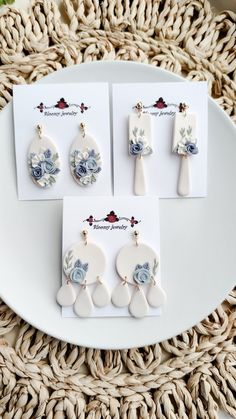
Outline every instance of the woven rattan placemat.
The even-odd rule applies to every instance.
[[[219,407],[236,417],[236,349],[234,342],[236,331],[236,292],[232,291],[225,302],[205,320],[181,335],[160,344],[142,348],[118,351],[102,351],[77,347],[54,339],[36,330],[19,318],[2,302],[0,308],[0,417],[4,419],[32,418],[81,419],[118,418],[131,419],[166,418],[171,419],[216,418]],[[190,80],[207,80],[210,93],[229,115],[236,121],[236,56],[235,52],[236,14],[226,11],[215,16],[207,0],[63,0],[59,6],[52,0],[37,0],[32,2],[29,12],[6,8],[0,10],[0,107],[4,106],[12,97],[12,84],[30,83],[60,68],[87,61],[108,59],[131,60],[149,63],[186,76]],[[8,340],[8,332],[15,330],[16,341]]]

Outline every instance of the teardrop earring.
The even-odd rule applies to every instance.
[[[62,285],[57,295],[57,302],[63,306],[74,304],[74,312],[81,317],[89,317],[93,308],[93,304],[98,307],[103,307],[109,304],[110,300],[110,292],[102,280],[104,273],[106,264],[105,255],[99,246],[88,241],[88,233],[84,230],[82,234],[83,241],[73,244],[66,252],[63,259],[63,271],[66,278],[66,283]],[[80,287],[77,297],[75,292],[68,291],[68,286],[72,287],[72,283]],[[89,290],[91,285],[96,285],[92,296]],[[70,300],[70,304],[66,303]]]
[[[84,123],[80,123],[80,133],[73,143],[71,147],[70,154],[70,165],[71,173],[75,181],[81,186],[87,186],[91,185],[97,181],[98,175],[101,171],[102,164],[101,157],[97,144],[95,140],[91,135],[86,132],[86,128]]]
[[[28,153],[28,168],[32,179],[35,184],[42,188],[48,188],[52,186],[56,181],[58,175],[60,171],[60,163],[58,151],[55,145],[51,139],[44,135],[42,125],[38,124],[36,130],[37,128],[37,136],[30,145]]]
[[[129,310],[131,315],[137,318],[141,318],[148,314],[148,306],[159,307],[164,304],[166,297],[165,293],[161,287],[156,283],[156,277],[159,264],[159,258],[155,251],[147,245],[139,242],[139,235],[138,231],[134,231],[134,242],[126,245],[119,251],[116,261],[116,269],[122,281],[114,290],[112,294],[112,301],[115,306],[120,307],[124,307],[129,306]],[[130,295],[129,286],[133,287],[134,290],[132,296]],[[144,292],[148,285],[145,296],[145,292]]]
[[[178,180],[177,191],[178,195],[183,196],[187,196],[191,193],[191,189],[190,164],[189,157],[198,154],[197,140],[196,135],[196,121],[197,123],[196,115],[187,111],[189,106],[184,103],[180,103],[179,108],[179,112],[175,113],[174,124],[173,141],[172,148],[172,152],[176,153],[181,158],[180,163],[179,175]]]
[[[132,113],[129,117],[129,154],[135,158],[134,183],[134,195],[146,195],[146,182],[144,166],[143,160],[143,156],[149,155],[153,153],[151,146],[152,132],[151,120],[151,116],[147,113],[143,113],[143,106],[142,102],[138,102],[135,107],[136,113]]]

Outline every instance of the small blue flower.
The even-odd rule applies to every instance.
[[[37,180],[41,179],[44,174],[44,171],[40,164],[37,166],[32,168],[31,173],[33,178],[35,178]]]
[[[198,154],[198,148],[195,143],[189,142],[188,141],[185,145],[186,151],[189,154]]]
[[[133,278],[135,282],[141,285],[146,283],[149,282],[151,276],[150,273],[150,266],[148,262],[147,262],[142,265],[138,264],[139,265],[136,265],[133,275]]]
[[[44,166],[45,173],[51,174],[55,174],[56,169],[57,169],[54,164],[50,159],[46,159],[43,163],[42,161],[43,168]]]
[[[140,139],[137,143],[133,143],[131,140],[130,145],[130,153],[131,155],[135,155],[142,154],[142,153],[144,149],[144,145],[142,141]]]
[[[70,278],[72,282],[81,283],[84,281],[86,274],[86,272],[81,268],[73,268],[70,273]]]
[[[88,270],[88,263],[84,263],[84,264],[78,259],[75,263],[73,268],[70,273],[70,278],[72,282],[81,283],[84,281],[86,274]]]
[[[85,164],[86,163],[80,163],[76,166],[75,171],[75,173],[77,177],[82,177],[86,176],[88,172],[86,167]]]
[[[97,162],[96,162],[95,158],[91,157],[89,157],[86,162],[85,165],[86,169],[91,172],[96,173],[98,168]]]
[[[74,267],[81,268],[85,271],[87,272],[88,270],[88,265],[89,267],[88,263],[83,264],[80,260],[81,259],[79,259],[75,262]]]
[[[51,150],[49,149],[47,149],[44,153],[45,158],[51,158],[52,154]]]
[[[88,151],[89,157],[95,157],[95,151],[96,150],[92,149]]]

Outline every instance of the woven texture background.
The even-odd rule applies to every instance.
[[[102,351],[78,347],[61,342],[38,331],[17,317],[4,303],[0,303],[0,418],[47,418],[92,419],[107,418],[141,419],[156,418],[180,419],[217,418],[219,406],[236,418],[236,348],[234,342],[236,331],[236,292],[232,291],[225,302],[205,320],[186,332],[161,344],[137,349],[118,351]],[[236,15],[226,11],[215,16],[207,0],[103,0],[63,0],[59,7],[51,0],[32,1],[29,13],[6,7],[0,11],[0,106],[4,107],[11,98],[13,84],[31,83],[49,73],[66,66],[93,60],[133,60],[152,64],[186,76],[190,80],[207,80],[210,93],[232,118],[236,121],[236,57],[235,53]],[[14,329],[17,336],[16,341],[9,343],[7,334]]]

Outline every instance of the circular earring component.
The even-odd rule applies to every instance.
[[[141,318],[148,314],[148,304],[154,307],[158,307],[164,303],[166,298],[163,290],[156,282],[156,276],[159,264],[159,258],[155,251],[149,246],[138,241],[139,234],[136,230],[134,233],[134,242],[126,245],[119,251],[116,261],[116,268],[119,275],[122,279],[122,282],[115,289],[112,295],[112,300],[113,304],[119,307],[123,307],[129,305],[129,310],[132,315],[137,318]],[[131,299],[129,294],[129,286],[132,286],[134,290]],[[148,286],[148,289],[146,293],[144,292]]]
[[[32,179],[35,184],[42,188],[48,188],[52,186],[56,181],[58,175],[60,171],[60,163],[58,151],[55,145],[51,139],[44,135],[43,130],[41,125],[37,125],[37,136],[31,143],[28,152],[28,167],[30,175]]]
[[[58,293],[60,296],[68,293],[67,287],[69,282],[70,286],[75,283],[79,288],[79,292],[77,296],[71,304],[74,304],[74,312],[81,317],[89,317],[91,313],[94,304],[98,307],[103,307],[110,303],[110,293],[106,286],[102,280],[105,271],[106,263],[105,255],[99,246],[94,243],[88,242],[87,231],[82,231],[83,241],[73,244],[66,252],[63,259],[63,271],[66,278],[66,284],[62,285]],[[92,297],[89,289],[90,285],[95,285],[95,288]],[[61,301],[67,298],[57,298],[57,302],[62,306]]]
[[[70,167],[72,175],[75,181],[81,186],[85,187],[91,185],[97,181],[99,173],[101,172],[102,167],[101,156],[97,144],[95,140],[91,135],[86,132],[84,123],[80,123],[80,133],[73,143],[70,152]]]

